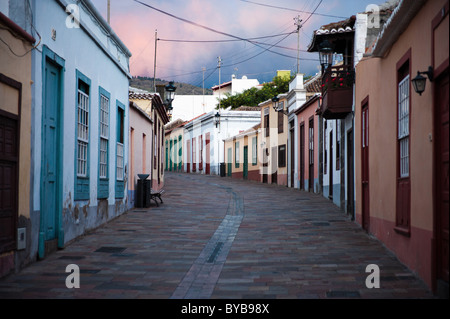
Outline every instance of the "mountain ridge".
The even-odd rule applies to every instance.
[[[181,82],[174,82],[174,86],[176,87],[176,95],[203,95],[203,88],[199,87],[189,84]],[[154,91],[153,86],[153,78],[140,76],[133,76],[130,82],[130,86],[152,92]],[[168,81],[156,78],[156,85],[166,85],[170,82]],[[212,95],[212,89],[205,89],[205,95]]]

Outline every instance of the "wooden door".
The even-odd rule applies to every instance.
[[[305,131],[304,124],[303,122],[300,126],[300,178],[300,189],[305,189],[305,162]]]
[[[271,157],[271,161],[272,179],[271,183],[273,184],[277,184],[277,179],[278,161],[278,147],[274,146],[271,151],[272,152]]]
[[[295,171],[295,138],[294,121],[292,121],[290,125],[290,176],[290,183],[291,187],[295,187],[294,183]]]
[[[308,178],[309,182],[308,183],[308,187],[310,192],[314,192],[314,120],[312,117],[309,122],[309,142],[308,146],[309,164],[309,174]]]
[[[202,171],[203,169],[203,137],[201,134],[198,138],[199,158],[199,171]]]
[[[0,111],[0,254],[14,249],[15,245],[18,203],[18,163],[19,157],[18,140],[19,136],[18,131],[18,117],[8,113]]]
[[[228,151],[228,156],[227,171],[227,175],[228,177],[232,177],[232,165],[233,161],[232,152],[232,148],[229,148]]]
[[[264,148],[263,153],[263,175],[262,182],[264,183],[268,183],[268,160],[269,150],[268,148]]]
[[[333,133],[334,132],[330,131],[329,140],[329,168],[328,172],[329,176],[329,198],[332,199],[333,197],[333,178],[334,172],[333,157],[334,159],[333,152]]]
[[[244,154],[243,172],[243,179],[246,180],[248,179],[248,146],[244,146],[244,150],[243,148]]]
[[[362,157],[361,161],[362,165],[362,228],[368,231],[370,226],[370,211],[369,180],[369,111],[368,104],[364,104],[362,111]]]
[[[192,141],[192,172],[196,172],[196,138],[193,138]]]
[[[438,286],[444,281],[448,290],[449,274],[449,74],[447,70],[443,75],[438,78],[436,82],[435,97],[435,123],[436,127],[435,132],[436,136],[435,157],[435,167],[436,211],[436,218],[437,262],[437,274]]]
[[[353,220],[354,206],[354,166],[353,143],[353,131],[351,128],[347,133],[347,175],[347,214],[351,215]]]
[[[186,141],[186,169],[187,173],[190,173],[191,171],[191,159],[190,144],[190,140]]]
[[[60,155],[58,147],[60,130],[59,123],[59,109],[60,75],[60,70],[51,63],[47,63],[45,70],[45,80],[43,108],[42,128],[43,132],[42,135],[43,139],[42,144],[42,163],[41,200],[41,233],[44,233],[44,240],[48,241],[56,238],[57,224],[58,201],[57,197],[58,191],[58,183],[59,173],[58,160]]]
[[[205,174],[209,175],[210,173],[210,167],[211,157],[210,150],[211,152],[210,145],[210,133],[207,133],[206,136],[206,159],[205,170]]]

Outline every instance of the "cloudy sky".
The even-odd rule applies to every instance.
[[[276,70],[291,70],[296,73],[297,65],[297,39],[295,19],[298,15],[303,20],[300,32],[300,72],[309,75],[315,74],[318,70],[318,54],[304,52],[310,43],[313,32],[322,25],[343,20],[359,12],[363,12],[368,4],[382,4],[384,0],[296,0],[225,0],[138,0],[111,0],[111,24],[113,29],[133,54],[129,64],[133,76],[153,76],[155,51],[155,29],[158,35],[156,77],[166,80],[173,80],[202,86],[204,73],[206,89],[219,84],[218,57],[222,58],[221,82],[230,81],[233,73],[240,78],[245,75],[249,78],[257,78],[261,83],[269,81],[276,75]],[[91,0],[106,19],[107,0]],[[259,38],[257,46],[243,39]]]

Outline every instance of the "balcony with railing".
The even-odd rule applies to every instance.
[[[340,65],[329,67],[325,72],[322,81],[322,93],[323,101],[319,113],[326,119],[342,119],[352,112],[353,96],[353,87],[355,76],[353,67],[349,65]]]

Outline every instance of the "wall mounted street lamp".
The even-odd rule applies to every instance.
[[[216,129],[220,123],[220,120],[221,116],[219,112],[218,111],[215,115],[215,123]]]
[[[272,98],[273,108],[276,112],[281,112],[286,115],[288,115],[288,111],[284,109],[284,102],[282,105],[282,109],[280,106],[280,102],[279,104],[280,98],[279,100],[278,96],[276,96]]]
[[[173,81],[172,81],[167,85],[165,87],[165,104],[169,117],[172,117],[173,111],[172,103],[175,97],[176,88]]]
[[[434,75],[433,68],[430,66],[427,71],[421,72],[419,70],[417,76],[413,79],[411,81],[415,91],[417,93],[420,95],[425,91],[426,85],[426,77],[422,76],[422,74],[426,74],[431,83],[434,79]]]
[[[272,98],[273,108],[277,113],[278,111],[278,106],[279,98],[276,96]]]
[[[324,40],[319,46],[319,57],[320,63],[322,67],[322,73],[323,73],[332,65],[333,53],[333,48],[331,44],[328,40]]]

